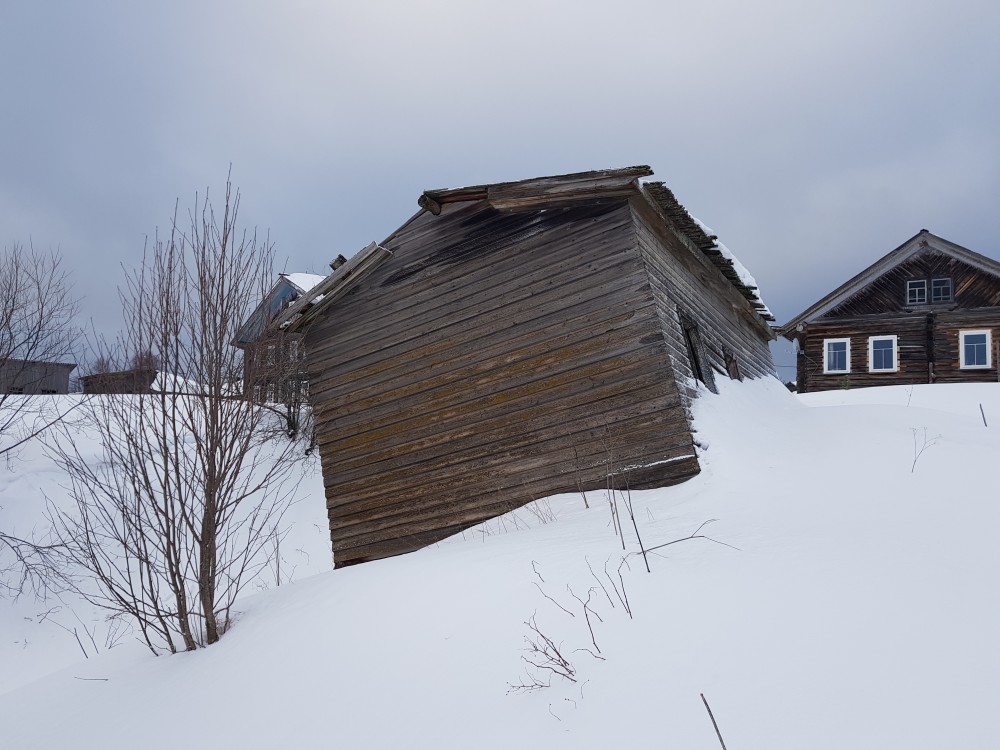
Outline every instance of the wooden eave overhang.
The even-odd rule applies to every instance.
[[[777,329],[779,334],[786,337],[794,336],[798,326],[807,324],[815,320],[855,295],[874,280],[926,249],[936,250],[989,274],[1000,277],[1000,263],[923,229],[915,235]]]

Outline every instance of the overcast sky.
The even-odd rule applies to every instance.
[[[207,187],[221,195],[229,165],[242,194],[242,219],[269,232],[285,270],[322,272],[337,253],[349,256],[373,239],[382,240],[414,213],[421,190],[648,163],[692,213],[711,226],[752,272],[779,321],[786,320],[923,228],[991,257],[1000,258],[1000,2],[962,1],[649,0],[350,2],[144,2],[4,0],[0,14],[0,240],[60,249],[74,275],[85,315],[107,334],[117,329],[120,266],[138,263],[146,235],[167,226],[176,200],[185,208]]]

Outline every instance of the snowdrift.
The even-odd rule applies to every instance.
[[[32,619],[47,606],[32,602],[3,603],[2,745],[14,748],[224,747],[593,748],[627,745],[710,750],[720,744],[699,695],[706,695],[729,748],[989,748],[998,734],[1000,606],[994,593],[1000,557],[994,538],[1000,517],[991,466],[1000,452],[1000,385],[918,386],[792,396],[776,381],[721,384],[723,392],[698,399],[695,416],[704,472],[681,486],[616,497],[623,536],[616,534],[609,498],[597,493],[554,497],[414,554],[316,575],[245,598],[237,626],[216,647],[159,659],[129,641],[84,660],[70,634]],[[41,457],[30,455],[2,475],[4,500],[36,487],[55,493],[60,482]],[[320,480],[288,539],[316,559],[325,531]],[[542,634],[571,667],[571,680],[536,666],[548,651]]]

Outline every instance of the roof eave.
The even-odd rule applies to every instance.
[[[674,231],[688,246],[691,251],[702,254],[721,274],[725,279],[744,299],[754,314],[753,318],[767,334],[770,338],[774,338],[774,330],[771,324],[774,318],[760,296],[758,290],[743,283],[735,269],[733,262],[724,255],[717,242],[718,238],[714,235],[708,235],[663,182],[647,182],[642,185],[643,195],[658,208],[666,218]]]

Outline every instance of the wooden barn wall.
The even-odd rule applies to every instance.
[[[701,346],[698,351],[707,385],[714,390],[714,377],[729,377],[728,353],[734,357],[741,377],[775,376],[773,362],[768,345],[769,335],[764,325],[752,321],[759,318],[710,262],[683,246],[677,237],[662,228],[654,209],[641,199],[635,199],[633,204],[638,242],[646,265],[673,370],[689,398],[694,396],[694,379],[680,316],[686,317],[696,325]]]
[[[797,381],[799,393],[834,389],[928,382],[928,361],[929,320],[927,315],[916,314],[907,316],[883,317],[824,322],[810,324],[805,332],[799,335],[798,374]],[[868,353],[868,337],[897,335],[899,372],[869,372]],[[850,338],[850,374],[823,374],[824,340],[829,338]]]
[[[858,293],[821,317],[827,319],[869,315],[958,308],[968,309],[1000,305],[1000,280],[950,256],[928,248],[874,280]],[[951,277],[953,285],[953,302],[910,306],[906,304],[906,281],[924,279],[928,281],[928,300],[930,296],[930,279]]]
[[[309,366],[336,565],[341,565],[411,551],[545,495],[607,486],[609,472],[628,473],[632,487],[669,484],[696,474],[698,469],[683,402],[673,379],[652,293],[637,245],[628,203],[620,199],[570,208],[502,213],[483,203],[448,204],[440,216],[422,214],[384,243],[395,255],[325,313],[307,332]]]

